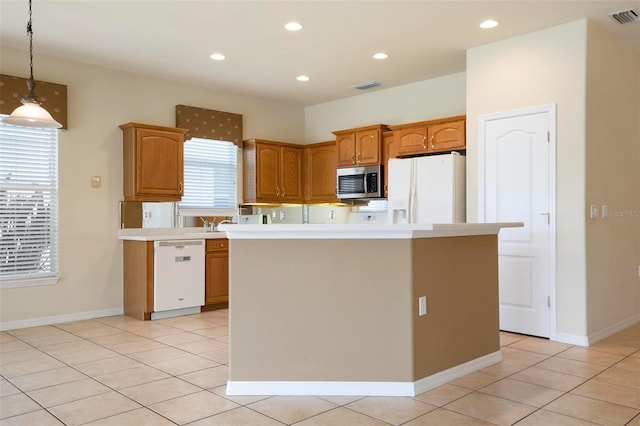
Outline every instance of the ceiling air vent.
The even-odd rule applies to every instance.
[[[352,88],[360,90],[365,90],[381,86],[382,84],[378,82],[374,81],[370,81],[372,82],[368,82],[359,84],[352,86]]]
[[[632,9],[627,9],[629,10],[624,10],[608,14],[615,20],[621,24],[626,24],[640,21],[639,13]]]

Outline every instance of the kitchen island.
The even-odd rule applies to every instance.
[[[230,341],[228,395],[372,395],[413,396],[501,360],[499,339],[497,234],[501,228],[522,226],[522,222],[494,224],[400,225],[226,225],[222,227],[230,241]]]

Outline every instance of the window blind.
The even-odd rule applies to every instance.
[[[4,288],[31,285],[51,284],[57,282],[58,272],[58,135],[57,129],[36,129],[8,125],[0,122],[0,286]]]
[[[218,210],[237,210],[237,148],[233,143],[199,138],[192,138],[184,143],[184,191],[182,199],[179,204],[179,209]]]

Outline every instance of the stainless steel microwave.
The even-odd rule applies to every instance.
[[[383,180],[382,166],[377,165],[367,166],[337,168],[337,198],[342,199],[382,198],[384,194],[382,178]]]

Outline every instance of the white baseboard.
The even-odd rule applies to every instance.
[[[248,395],[314,395],[337,396],[414,396],[470,373],[502,361],[501,351],[497,351],[443,371],[421,379],[415,382],[345,382],[309,381],[228,381],[226,393],[233,396]]]
[[[0,322],[0,331],[3,331],[17,329],[68,322],[91,319],[110,316],[121,315],[123,314],[123,307],[92,311],[87,311],[68,314],[36,318],[5,322]]]
[[[557,332],[555,341],[563,343],[580,346],[589,346],[589,340],[587,336],[575,335],[567,333]]]
[[[585,336],[576,335],[558,332],[556,336],[556,341],[564,343],[587,347],[596,343],[627,328],[636,324],[640,323],[640,314],[636,314],[628,318],[589,335]]]
[[[599,331],[594,333],[589,334],[588,339],[589,344],[592,345],[599,341],[604,339],[625,329],[636,324],[640,323],[640,314],[636,314],[624,320],[614,324]]]
[[[475,371],[491,366],[502,361],[502,355],[500,350],[475,359],[451,368],[434,374],[430,376],[420,379],[414,383],[414,396],[422,393],[449,382],[464,376]]]

